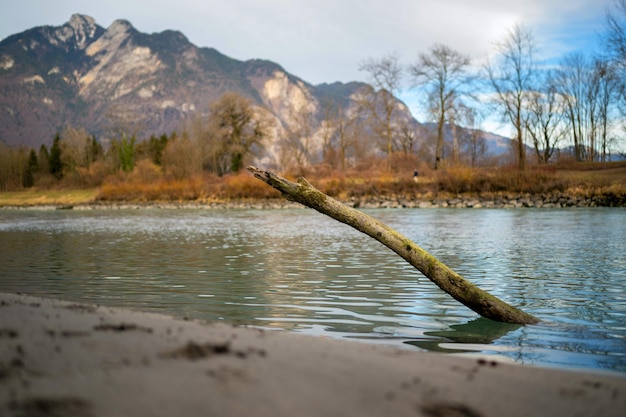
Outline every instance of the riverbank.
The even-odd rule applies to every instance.
[[[382,198],[366,198],[349,202],[353,207],[374,208],[564,208],[577,207],[581,208],[594,207],[626,207],[626,196],[602,194],[592,195],[574,195],[562,193],[530,194],[499,193],[474,196],[460,195],[444,197],[424,198],[415,199],[405,198],[386,199]]]
[[[426,173],[416,179],[379,172],[352,172],[348,174],[313,174],[307,179],[319,190],[354,207],[372,208],[535,208],[600,207],[626,207],[626,161],[608,163],[566,164],[538,167],[522,172],[500,168],[484,168],[480,169],[458,168]],[[79,209],[102,208],[260,208],[288,208],[297,206],[281,198],[277,191],[263,184],[247,172],[217,177],[208,175],[177,181],[164,179],[146,181],[131,175],[116,176],[95,188],[73,188],[70,183],[59,183],[52,189],[35,187],[25,190],[0,192],[0,208],[70,208]]]
[[[229,326],[221,323],[204,323],[165,316],[21,295],[0,294],[0,413],[5,416],[93,416],[144,415],[301,416],[502,416],[556,416],[587,415],[622,416],[626,411],[626,378],[621,375],[546,369],[495,362],[490,359],[473,359],[273,331]]]
[[[464,195],[429,197],[397,196],[372,196],[344,199],[344,203],[352,207],[365,209],[382,208],[416,208],[420,209],[443,208],[495,208],[504,209],[527,208],[533,209],[550,208],[626,207],[626,196],[602,194],[592,195],[572,195],[561,193],[540,194],[538,195],[526,194],[500,193],[475,196]],[[273,209],[300,208],[304,206],[280,198],[268,199],[235,199],[207,201],[208,200],[131,202],[123,201],[98,201],[94,200],[73,202],[60,200],[35,201],[24,199],[18,203],[0,199],[0,209],[69,209],[80,210],[103,209],[225,209]]]

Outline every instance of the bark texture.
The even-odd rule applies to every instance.
[[[263,170],[250,165],[248,169],[254,176],[281,192],[288,200],[300,203],[343,223],[348,225],[382,243],[412,265],[444,291],[461,303],[482,316],[496,321],[520,324],[531,324],[539,322],[537,318],[515,307],[510,305],[476,286],[462,277],[412,241],[388,226],[368,215],[346,205],[319,191],[303,178],[299,179],[297,183],[285,179],[271,172]]]

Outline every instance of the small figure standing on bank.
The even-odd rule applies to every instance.
[[[413,181],[417,183],[418,182],[418,178],[419,174],[417,170],[418,169],[415,169],[413,175]]]

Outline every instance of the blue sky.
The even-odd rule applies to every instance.
[[[149,33],[172,29],[181,31],[197,46],[214,48],[231,57],[242,60],[261,58],[277,62],[288,71],[310,83],[367,81],[366,74],[357,70],[363,60],[395,52],[406,65],[413,62],[435,42],[446,44],[478,62],[493,52],[493,43],[501,39],[514,24],[521,23],[533,31],[542,57],[554,60],[574,51],[588,52],[599,48],[599,36],[604,31],[606,10],[614,0],[319,0],[118,0],[87,2],[83,0],[0,0],[0,39],[39,25],[62,25],[75,13],[87,14],[105,28],[118,18],[127,19],[140,31]],[[413,110],[416,103],[408,103]]]

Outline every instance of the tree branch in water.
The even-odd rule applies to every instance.
[[[380,242],[411,264],[440,288],[461,303],[482,316],[496,321],[520,324],[531,324],[539,322],[537,318],[505,302],[472,284],[409,239],[388,226],[368,215],[346,205],[319,191],[303,178],[299,179],[297,183],[285,179],[271,172],[263,170],[250,165],[248,169],[257,178],[281,192],[288,200],[300,203],[343,223],[348,225]]]

